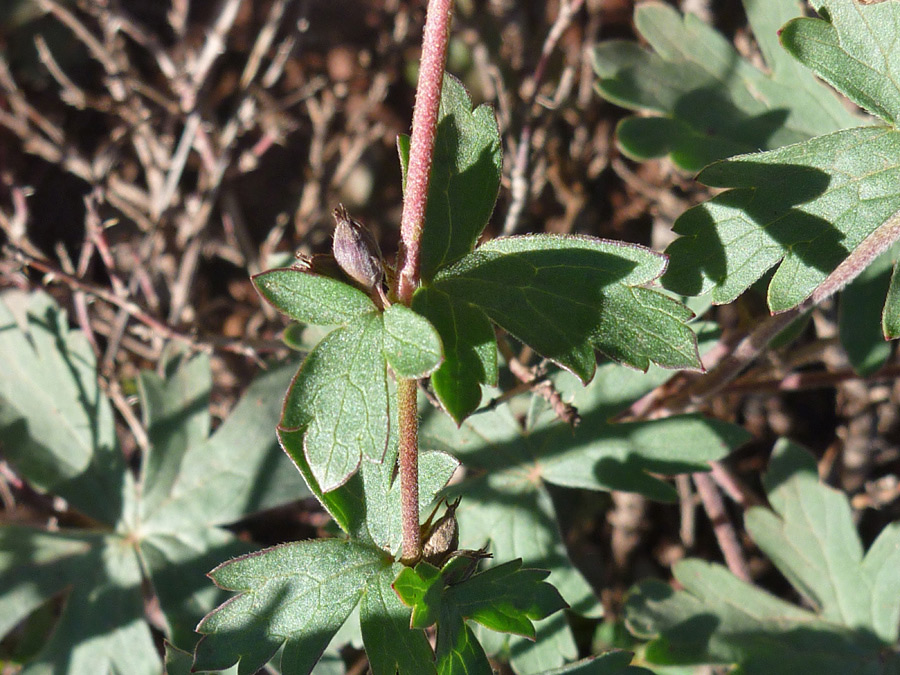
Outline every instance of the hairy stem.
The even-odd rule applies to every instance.
[[[418,425],[417,412],[417,382],[412,379],[400,379],[397,384],[398,410],[400,432],[399,445],[399,475],[401,495],[402,541],[402,562],[413,565],[421,556],[421,543],[419,521],[418,451],[417,438]]]
[[[406,190],[401,218],[401,241],[398,279],[396,292],[398,300],[408,306],[419,283],[420,245],[425,216],[445,63],[449,35],[451,0],[429,0],[424,31],[422,52],[413,117]]]
[[[412,127],[406,189],[401,219],[401,238],[395,294],[398,302],[408,306],[419,283],[420,251],[435,142],[449,31],[452,0],[429,0],[427,11]],[[402,562],[412,564],[418,561],[422,553],[419,523],[417,381],[410,379],[399,379],[397,385],[399,428],[399,474],[401,497],[402,546]]]

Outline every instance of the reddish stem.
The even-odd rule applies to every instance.
[[[397,282],[397,297],[404,305],[409,305],[419,282],[420,244],[424,224],[439,110],[449,32],[452,0],[430,0],[428,4],[412,127],[406,189],[401,219],[400,271]]]
[[[413,565],[421,556],[421,545],[419,514],[418,453],[417,434],[418,430],[417,407],[417,381],[412,379],[402,379],[397,382],[398,415],[400,420],[399,457],[399,475],[401,494],[402,562]]]
[[[406,189],[401,220],[401,238],[395,296],[400,303],[409,306],[419,282],[420,248],[425,216],[449,34],[452,0],[429,0],[424,31],[422,52],[413,119]],[[422,551],[419,523],[417,384],[415,379],[398,379],[397,386],[399,429],[399,475],[401,496],[402,562],[412,565],[420,559]]]

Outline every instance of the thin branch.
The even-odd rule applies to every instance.
[[[713,526],[715,535],[723,554],[729,570],[737,577],[747,582],[751,581],[748,567],[736,533],[733,526],[728,518],[721,495],[709,474],[698,472],[692,476],[704,507]]]
[[[512,198],[503,227],[503,235],[509,235],[515,232],[527,199],[529,183],[527,174],[533,129],[534,116],[532,112],[538,96],[548,62],[560,38],[568,27],[573,17],[580,10],[584,0],[563,0],[560,5],[560,11],[546,38],[531,81],[531,91],[525,108],[526,119],[521,130],[511,175],[510,193]]]

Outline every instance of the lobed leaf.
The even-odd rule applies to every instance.
[[[196,640],[194,625],[215,603],[217,592],[204,575],[214,562],[246,551],[248,546],[215,525],[234,521],[255,509],[282,503],[304,494],[296,479],[288,487],[282,480],[290,463],[270,437],[280,411],[277,400],[296,366],[277,367],[257,380],[213,437],[209,438],[209,359],[202,355],[175,358],[164,367],[163,377],[145,373],[139,377],[139,390],[151,447],[142,459],[140,492],[118,454],[108,401],[97,387],[93,357],[82,335],[68,329],[64,315],[46,295],[34,294],[18,319],[8,308],[16,302],[5,294],[0,314],[6,321],[0,339],[16,359],[0,370],[0,389],[16,386],[21,394],[12,404],[0,402],[0,418],[13,419],[36,401],[48,407],[37,420],[17,419],[3,439],[6,458],[24,457],[25,474],[45,463],[48,471],[35,479],[67,496],[75,507],[96,517],[99,530],[74,528],[62,533],[14,526],[0,527],[0,637],[56,596],[63,595],[64,603],[55,618],[53,631],[39,652],[24,665],[24,674],[55,672],[67,675],[93,675],[99,671],[158,675],[161,666],[144,610],[147,591],[152,591],[159,603],[165,636],[180,647],[191,648]],[[55,478],[86,458],[85,473],[58,482]],[[37,397],[28,390],[49,372],[56,372]],[[28,368],[29,378],[13,381],[17,368]]]
[[[411,626],[423,628],[437,623],[437,637],[436,656],[438,673],[453,672],[481,672],[488,661],[476,637],[465,624],[465,619],[471,619],[495,631],[514,633],[535,639],[534,622],[567,607],[555,588],[543,581],[549,573],[543,570],[522,569],[522,560],[514,560],[464,578],[463,571],[475,562],[458,556],[448,562],[441,571],[424,561],[413,568],[403,568],[394,583],[394,588],[402,601],[412,608]]]
[[[781,40],[786,49],[802,63],[857,104],[896,127],[900,120],[900,54],[896,48],[900,35],[900,9],[894,1],[873,3],[850,0],[815,0],[811,3],[822,18],[798,18],[785,25],[781,33]]]
[[[309,673],[333,636],[359,601],[370,578],[391,564],[380,549],[350,541],[328,539],[285,544],[224,563],[209,573],[217,585],[238,594],[209,614],[196,628],[204,636],[196,647],[194,670],[215,670],[228,668],[237,663],[239,675],[250,675],[265,665],[282,646],[281,671],[284,675],[295,675]]]
[[[429,282],[439,269],[454,262],[470,252],[487,224],[493,210],[500,184],[502,149],[498,126],[491,107],[483,104],[473,110],[471,100],[462,83],[450,74],[445,74],[443,83],[425,218],[426,226],[422,234],[420,257],[420,274],[423,281]],[[398,144],[404,187],[409,155],[409,141],[407,137],[399,137]]]
[[[683,213],[672,228],[681,236],[666,249],[671,261],[662,283],[675,292],[695,295],[712,290],[714,303],[729,303],[779,263],[768,289],[769,308],[780,312],[800,304],[863,240],[900,209],[900,132],[880,126],[846,130],[769,152],[738,156],[709,166],[697,178],[710,186],[735,188]]]
[[[199,354],[191,358],[178,356],[165,364],[166,372],[164,378],[151,371],[141,371],[137,380],[140,393],[142,416],[151,448],[141,464],[142,512],[149,513],[164,499],[178,475],[185,454],[193,447],[200,446],[207,440],[211,427],[209,400],[212,381],[209,357],[205,354]]]
[[[308,355],[292,383],[285,400],[280,428],[286,431],[305,430],[303,459],[291,453],[294,463],[307,462],[318,486],[325,492],[335,489],[346,482],[356,471],[363,457],[372,462],[380,463],[386,451],[389,427],[386,366],[383,354],[384,330],[381,314],[364,314],[348,325],[332,332]]]
[[[847,111],[837,97],[780,48],[776,32],[787,21],[803,14],[800,3],[777,0],[746,0],[744,4],[750,24],[768,68],[768,73],[743,58],[726,38],[692,14],[680,15],[673,7],[657,2],[641,3],[635,10],[635,26],[653,50],[644,49],[631,42],[612,40],[601,43],[594,51],[594,67],[599,79],[598,91],[603,97],[628,109],[652,111],[658,115],[625,118],[618,126],[617,139],[627,154],[639,160],[668,155],[677,165],[694,172],[716,159],[760,149],[772,149],[859,124],[859,118]]]
[[[76,534],[42,532],[33,528],[7,525],[0,530],[0,635],[4,635],[42,603],[64,591],[69,591],[51,635],[21,672],[25,675],[54,672],[72,675],[92,675],[98,672],[126,672],[138,675],[158,675],[161,666],[149,627],[145,620],[141,586],[141,568],[134,548],[121,536],[85,532]]]
[[[897,641],[900,617],[900,523],[895,523],[884,530],[872,547],[875,554],[871,560],[865,556],[854,523],[849,503],[843,494],[819,483],[815,459],[799,446],[782,439],[776,446],[764,482],[773,511],[759,507],[750,510],[745,520],[749,534],[797,590],[812,603],[821,618],[834,624],[869,632],[888,645]]]
[[[157,532],[165,536],[177,535],[184,530],[194,529],[199,525],[223,525],[232,523],[247,514],[295,500],[308,494],[301,483],[297,481],[289,459],[281,451],[272,433],[281,413],[281,398],[296,370],[296,361],[290,361],[272,368],[255,379],[227,418],[211,437],[190,447],[180,462],[178,476],[161,481],[161,485],[144,485],[154,493],[164,493],[165,497],[153,508],[146,509],[142,530],[145,534]],[[195,405],[196,401],[186,401],[186,409],[174,416],[186,418]]]
[[[584,382],[590,381],[595,369],[595,347],[612,358],[644,370],[653,362],[672,368],[701,368],[693,332],[684,324],[693,314],[679,303],[655,291],[639,286],[657,278],[665,269],[665,258],[643,247],[585,237],[549,235],[535,235],[491,240],[451,267],[443,269],[434,280],[434,289],[478,307],[506,331],[548,358],[576,374]]]
[[[669,585],[651,581],[638,585],[626,603],[626,618],[637,635],[654,638],[644,656],[652,663],[664,664],[711,663],[737,664],[742,672],[778,675],[796,672],[878,674],[893,672],[900,666],[900,659],[892,649],[897,639],[900,616],[900,527],[895,523],[884,530],[865,556],[851,519],[849,505],[843,495],[819,483],[814,459],[798,446],[782,440],[776,446],[765,482],[774,512],[755,506],[747,515],[747,527],[753,538],[786,577],[813,605],[813,610],[801,609],[740,580],[719,565],[688,559],[677,564],[672,572],[684,590],[674,591]]]
[[[297,321],[317,325],[344,325],[375,310],[375,305],[367,295],[358,289],[335,279],[290,268],[269,270],[253,277],[254,284],[264,299],[279,311]]]
[[[588,658],[552,671],[548,671],[543,674],[546,675],[653,675],[651,671],[640,667],[631,665],[633,653],[619,650],[613,650],[594,657]]]

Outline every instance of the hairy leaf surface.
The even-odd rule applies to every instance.
[[[139,377],[141,401],[151,447],[141,463],[139,486],[117,452],[109,402],[97,386],[94,357],[82,335],[68,329],[64,313],[44,294],[32,294],[27,305],[5,293],[0,306],[4,329],[0,334],[6,359],[0,369],[0,389],[20,392],[0,402],[0,418],[14,422],[0,431],[4,456],[22,476],[37,485],[64,494],[73,508],[96,518],[96,528],[84,519],[81,526],[54,533],[10,524],[0,527],[0,637],[56,596],[65,600],[48,641],[24,667],[25,674],[95,675],[98,671],[158,675],[162,667],[145,614],[146,592],[155,595],[167,639],[188,650],[196,643],[195,624],[215,604],[218,594],[204,575],[216,562],[247,551],[247,545],[216,525],[228,524],[258,509],[290,501],[305,494],[290,463],[274,442],[272,431],[279,414],[278,398],[296,367],[293,363],[272,369],[252,385],[230,416],[211,437],[208,408],[209,360],[204,356],[173,358],[163,369],[163,377],[145,373]],[[50,367],[55,374],[38,397],[28,389]],[[32,379],[17,380],[19,367],[28,368]]]
[[[778,266],[768,288],[768,303],[773,312],[789,309],[803,301],[863,240],[900,209],[900,132],[882,127],[868,127],[846,130],[769,152],[738,156],[709,166],[697,178],[710,186],[735,188],[685,212],[675,223],[674,230],[682,236],[668,247],[670,266],[662,281],[670,290],[693,295],[711,291],[715,303],[729,303],[772,268]]]
[[[693,416],[677,417],[663,423],[609,424],[608,419],[669,376],[663,369],[652,368],[646,375],[613,363],[600,367],[592,383],[583,388],[573,376],[561,376],[556,383],[566,401],[572,399],[583,419],[574,431],[557,421],[551,412],[535,415],[535,420],[526,430],[506,405],[470,416],[459,428],[442,414],[426,411],[421,426],[422,448],[451,448],[467,468],[467,479],[452,488],[452,493],[465,495],[457,513],[460,526],[460,547],[476,549],[489,542],[491,551],[499,561],[522,558],[526,566],[550,570],[549,580],[576,612],[594,614],[598,608],[591,588],[570,563],[557,523],[557,514],[546,483],[601,490],[636,490],[657,499],[675,500],[676,494],[671,486],[650,475],[702,470],[708,460],[720,458],[747,438],[745,432],[733,426]],[[493,639],[480,632],[479,636],[489,654],[509,648],[515,669],[528,673],[559,667],[578,656],[574,639],[563,617],[559,613],[537,624],[537,642],[529,643],[521,638]]]
[[[363,457],[368,461],[380,463],[385,455],[389,430],[387,376],[383,353],[384,331],[381,314],[365,314],[347,326],[337,329],[324,338],[307,357],[292,384],[286,398],[280,427],[288,431],[304,429],[304,455],[319,486],[327,493],[345,483],[356,471]],[[302,460],[292,457],[296,463]]]
[[[536,235],[496,239],[486,243],[453,266],[440,271],[433,284],[437,290],[481,308],[495,323],[535,350],[576,374],[584,382],[590,381],[595,369],[594,348],[617,360],[645,371],[651,362],[671,368],[700,368],[695,335],[684,323],[693,315],[683,305],[656,291],[641,286],[655,280],[665,270],[665,259],[646,248],[621,243],[576,236]]]
[[[823,19],[799,18],[788,23],[781,32],[781,40],[787,50],[806,66],[857,104],[895,127],[900,121],[900,54],[896,48],[900,37],[900,8],[895,1],[872,3],[849,0],[814,0],[810,2]]]

